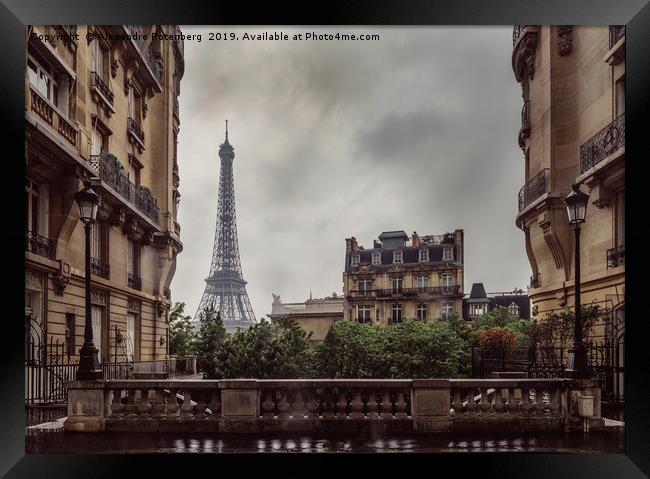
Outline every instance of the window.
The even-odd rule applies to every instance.
[[[107,279],[109,278],[109,274],[107,254],[107,232],[106,223],[98,220],[93,223],[91,227],[91,267],[92,273]]]
[[[351,257],[351,266],[353,266],[353,267],[358,265],[360,261],[360,254],[352,254]]]
[[[487,313],[487,305],[483,303],[478,303],[476,304],[472,304],[470,310],[470,315],[473,317],[482,315]]]
[[[128,361],[134,361],[134,356],[135,350],[134,346],[135,342],[135,337],[136,313],[131,312],[127,312],[126,339],[126,352]]]
[[[134,241],[128,238],[127,257],[127,286],[137,289],[141,288],[140,280],[140,256],[139,245]]]
[[[625,76],[624,76],[617,80],[615,85],[616,105],[616,117],[617,117],[625,113]]]
[[[428,283],[429,277],[427,276],[421,276],[416,278],[417,288],[421,290],[422,290],[428,287]]]
[[[519,307],[516,303],[512,302],[508,307],[508,310],[509,314],[518,318],[519,316]]]
[[[417,307],[417,319],[423,321],[425,321],[427,316],[427,308],[426,304],[419,304]]]
[[[138,161],[131,155],[129,155],[129,159],[128,178],[130,182],[136,185],[140,186],[140,173],[141,167]]]
[[[30,180],[26,180],[25,189],[25,212],[26,216],[25,220],[26,233],[30,233],[36,236],[39,232],[39,201],[38,186]]]
[[[454,257],[453,250],[453,248],[451,248],[445,247],[443,250],[443,261],[453,261]]]
[[[371,322],[371,306],[367,305],[358,305],[357,308],[357,321],[360,323],[367,323]]]
[[[363,279],[358,281],[358,288],[359,292],[363,295],[369,295],[372,289],[372,280],[370,279]]]
[[[402,319],[402,305],[400,304],[394,304],[392,307],[392,312],[391,323],[401,323]]]
[[[429,251],[425,249],[426,250],[420,250],[419,253],[419,261],[422,262],[428,262],[429,260]]]
[[[92,71],[96,72],[100,79],[106,81],[105,73],[106,57],[107,59],[106,51],[101,45],[99,40],[95,38],[92,43]]]
[[[98,357],[101,363],[102,361],[102,354],[103,332],[103,326],[104,307],[99,305],[91,305],[91,312],[92,324],[93,342],[94,346],[98,349]]]
[[[379,252],[373,252],[372,255],[372,264],[375,265],[380,265],[381,263],[381,253]]]
[[[625,243],[625,202],[624,189],[616,191],[614,199],[614,212],[615,236],[614,240],[615,246],[623,246]]]
[[[443,303],[442,310],[442,315],[443,319],[451,319],[454,313],[454,307],[453,303],[445,302],[447,303]]]
[[[445,273],[441,274],[441,280],[442,286],[448,288],[454,286],[454,275],[451,273]]]
[[[28,57],[28,71],[29,81],[39,93],[57,107],[59,106],[59,95],[58,84],[56,81],[51,67],[42,61],[39,62],[35,57],[30,54]]]
[[[128,94],[128,116],[133,119],[138,127],[142,126],[141,125],[141,96],[139,92],[137,92],[133,86],[130,86]]]
[[[66,313],[65,339],[66,350],[68,357],[75,354],[75,317],[74,313]]]
[[[394,277],[396,278],[392,278],[392,293],[395,294],[401,294],[402,292],[402,287],[403,279],[400,277]]]
[[[393,263],[403,263],[403,252],[401,251],[397,251],[393,252]]]
[[[107,151],[106,136],[95,127],[91,132],[91,156],[99,155],[103,152]]]

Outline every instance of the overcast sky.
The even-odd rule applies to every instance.
[[[271,312],[272,293],[279,294],[284,302],[305,301],[312,290],[314,298],[341,292],[346,237],[355,236],[367,249],[383,230],[403,230],[407,233],[439,234],[459,228],[465,231],[465,292],[469,292],[472,282],[483,282],[487,291],[507,291],[526,287],[530,273],[522,232],[516,228],[517,193],[524,181],[524,160],[517,144],[522,98],[511,68],[512,27],[400,28],[256,28],[182,27],[184,33],[202,33],[202,42],[185,40],[185,70],[179,99],[181,119],[178,152],[181,200],[179,215],[183,245],[172,284],[172,300],[187,303],[186,313],[194,315],[203,292],[210,265],[215,231],[219,168],[218,146],[224,140],[224,120],[229,119],[229,139],[235,150],[234,169],[238,235],[243,274],[257,320]],[[208,41],[208,32],[286,32],[379,33],[380,41]]]

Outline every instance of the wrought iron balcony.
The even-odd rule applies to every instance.
[[[422,287],[418,288],[380,289],[372,290],[377,297],[385,298],[386,297],[398,297],[421,296],[427,295],[434,296],[455,296],[460,294],[460,285],[454,285],[452,286]]]
[[[616,119],[593,136],[580,147],[580,174],[585,172],[601,161],[621,148],[625,146],[625,115],[623,114]]]
[[[142,285],[142,281],[141,278],[130,273],[127,273],[127,286],[134,289],[139,290],[141,290]]]
[[[144,145],[145,137],[144,132],[143,132],[135,119],[129,117],[127,120],[127,132],[133,135]]]
[[[125,25],[123,26],[138,51],[148,67],[159,86],[162,75],[162,71],[161,67],[154,57],[149,45],[144,41],[142,31],[138,25]]]
[[[513,42],[513,46],[516,44],[518,39],[525,33],[528,26],[526,25],[514,25],[513,28],[513,37],[512,35]]]
[[[619,40],[625,36],[625,25],[613,25],[609,27],[609,48],[611,49]]]
[[[607,267],[612,268],[624,265],[625,255],[625,245],[623,244],[607,250]]]
[[[28,231],[25,234],[25,250],[38,255],[54,260],[55,258],[55,251],[54,242],[48,238]]]
[[[114,94],[98,73],[93,71],[90,78],[90,86],[98,90],[105,99],[109,102],[112,107],[113,104]]]
[[[155,224],[159,224],[159,210],[156,199],[148,188],[131,183],[124,172],[125,171],[119,160],[114,155],[107,153],[103,153],[100,155],[91,155],[90,161],[91,165],[97,169],[99,178],[110,186],[113,190]]]
[[[545,193],[548,192],[550,171],[548,168],[545,168],[529,180],[520,190],[518,194],[518,210],[521,211],[534,201]]]
[[[541,283],[540,278],[540,273],[537,273],[530,276],[530,284],[528,285],[528,289],[534,289],[540,287]]]
[[[91,257],[91,273],[102,278],[109,279],[110,275],[110,268],[109,264],[104,262],[97,258]]]

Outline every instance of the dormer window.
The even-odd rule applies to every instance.
[[[393,254],[393,263],[398,264],[404,263],[403,262],[403,252],[401,251],[394,251]]]
[[[508,307],[509,314],[516,317],[519,317],[519,307],[516,303],[512,302]]]
[[[352,254],[351,257],[351,266],[358,266],[360,262],[360,254]]]
[[[428,262],[429,260],[429,253],[428,249],[424,249],[419,251],[419,261],[422,262]]]
[[[381,263],[381,253],[379,252],[373,252],[372,255],[372,264],[375,265],[380,265]]]
[[[443,261],[453,261],[454,259],[453,248],[451,248],[445,247],[443,250]]]

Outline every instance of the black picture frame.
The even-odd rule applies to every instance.
[[[16,279],[24,269],[24,258],[18,253],[21,241],[19,223],[24,221],[24,214],[12,204],[11,198],[18,198],[22,182],[18,177],[24,170],[24,117],[24,75],[25,24],[107,24],[132,23],[146,24],[317,25],[463,25],[564,24],[595,25],[626,24],[626,145],[628,159],[626,173],[626,224],[632,225],[626,235],[629,261],[626,266],[626,306],[629,311],[626,327],[626,369],[625,454],[480,454],[418,455],[415,467],[413,455],[376,455],[369,461],[366,455],[354,455],[356,474],[443,474],[479,477],[539,477],[638,478],[650,475],[650,416],[647,412],[650,395],[650,362],[645,355],[647,337],[643,333],[645,318],[640,314],[643,283],[644,241],[640,219],[646,217],[641,196],[644,164],[648,157],[643,120],[649,114],[650,78],[650,7],[647,0],[612,1],[608,0],[552,0],[541,2],[530,0],[458,0],[451,2],[416,0],[404,2],[386,0],[307,2],[297,4],[214,2],[198,0],[94,1],[70,0],[46,1],[26,0],[1,0],[0,13],[4,64],[0,76],[0,96],[3,124],[4,168],[10,170],[1,188],[5,196],[4,211],[10,218],[0,238],[8,270],[0,354],[0,402],[2,414],[0,441],[0,472],[8,477],[115,477],[162,473],[167,477],[197,475],[203,466],[213,473],[251,473],[253,465],[281,475],[294,471],[306,476],[351,474],[350,455],[307,455],[297,467],[295,455],[255,455],[254,459],[246,455],[25,455],[23,340],[21,301],[24,294]],[[358,468],[378,468],[372,472]]]

